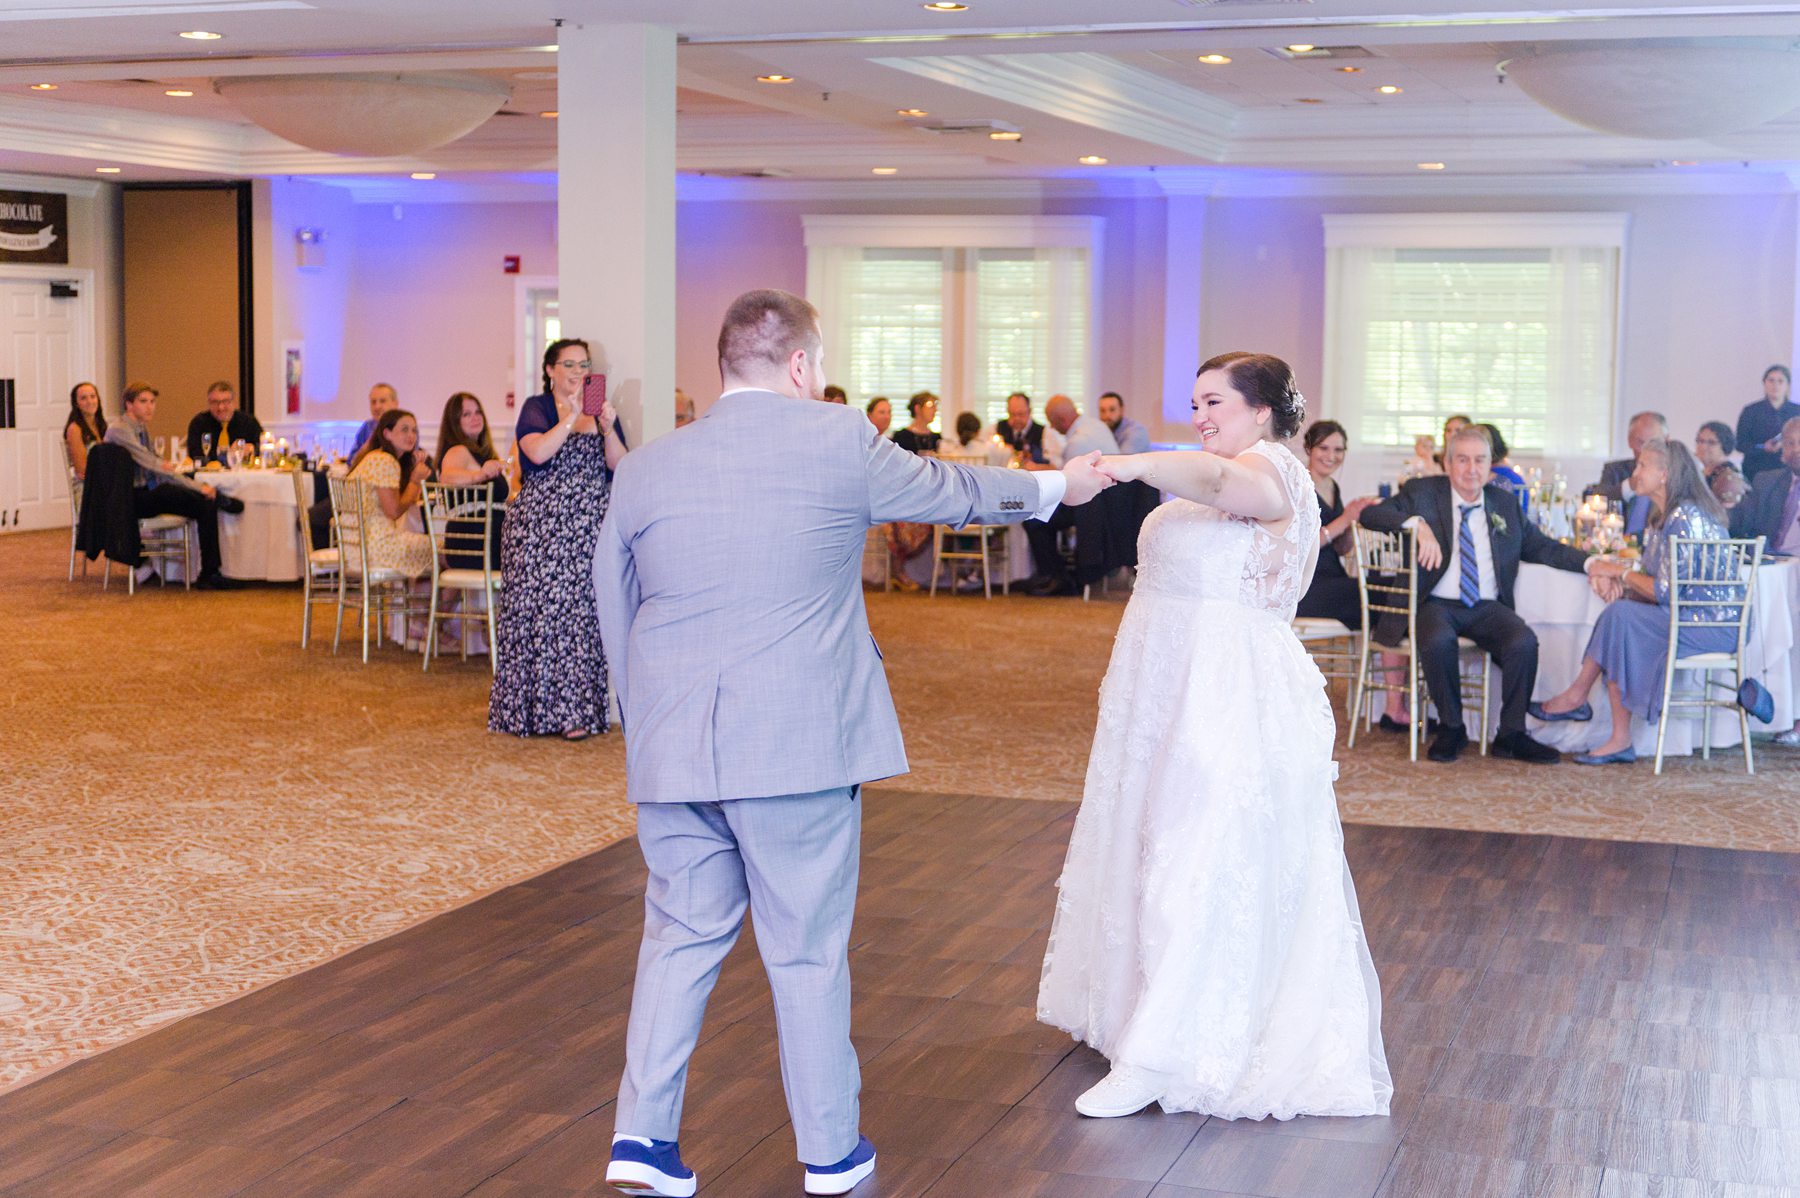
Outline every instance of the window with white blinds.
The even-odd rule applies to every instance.
[[[1601,456],[1609,449],[1615,393],[1619,274],[1625,218],[1607,214],[1482,216],[1328,217],[1326,388],[1330,403],[1362,446],[1408,448],[1419,433],[1437,433],[1446,417],[1461,412],[1497,426],[1515,452]]]
[[[807,217],[808,296],[819,309],[825,341],[825,373],[859,405],[877,394],[895,400],[897,424],[903,400],[919,390],[930,390],[942,397],[938,425],[947,430],[960,411],[974,411],[987,425],[1005,416],[1006,397],[1016,389],[1029,393],[1037,405],[1058,391],[1079,397],[1088,395],[1097,225],[1095,218],[887,218]]]

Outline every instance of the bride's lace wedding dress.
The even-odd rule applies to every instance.
[[[1320,524],[1309,472],[1289,450],[1266,441],[1248,449],[1275,464],[1295,514],[1281,538],[1254,521],[1181,499],[1159,506],[1141,530],[1139,575],[1105,677],[1082,804],[1067,854],[1038,1000],[1038,1018],[1092,1045],[1117,1066],[1161,1075],[1163,1109],[1237,1118],[1387,1114],[1392,1087],[1380,1035],[1380,994],[1345,857],[1335,798],[1334,720],[1321,675],[1288,626],[1317,556]]]

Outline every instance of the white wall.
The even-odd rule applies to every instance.
[[[1632,412],[1648,408],[1665,412],[1676,436],[1690,443],[1699,423],[1717,418],[1734,424],[1740,407],[1759,396],[1762,370],[1791,353],[1795,319],[1796,257],[1795,198],[1788,195],[1449,197],[1422,202],[1418,197],[1236,198],[1210,201],[1206,228],[1201,340],[1212,349],[1255,349],[1278,354],[1293,364],[1314,415],[1343,419],[1331,396],[1318,393],[1322,373],[1325,264],[1322,216],[1327,213],[1622,211],[1631,215],[1626,251],[1619,370],[1619,408],[1614,417],[1614,456],[1624,453],[1624,426]],[[1356,490],[1370,489],[1386,473],[1379,462],[1358,460],[1354,449],[1343,477]],[[1598,477],[1598,463],[1568,459],[1562,464],[1576,486]]]

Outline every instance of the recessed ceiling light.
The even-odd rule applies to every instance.
[[[915,118],[927,116],[928,111],[920,108],[904,108],[897,110],[897,114],[904,117]]]
[[[203,41],[219,40],[224,36],[220,33],[200,30],[180,32],[178,36],[185,39]]]
[[[184,89],[167,89],[164,93],[165,96],[179,98],[185,98],[194,96],[194,91]]]
[[[1095,155],[1087,155],[1079,158],[1078,162],[1083,165],[1095,166],[1107,164],[1108,160],[1106,157]]]
[[[538,113],[539,118],[552,119],[559,117],[559,110],[546,110]]]
[[[1416,164],[1418,170],[1435,171],[1440,171],[1446,169],[1446,164],[1442,162],[1420,162]]]
[[[1285,48],[1288,52],[1299,54],[1313,51],[1316,47],[1312,44],[1299,43],[1287,45]]]
[[[892,175],[897,173],[898,168],[889,166],[891,167],[875,167],[871,168],[871,173],[877,175]]]
[[[794,81],[794,77],[781,74],[765,74],[757,76],[757,81],[772,84],[786,84]]]
[[[59,85],[52,83],[39,83],[30,85],[31,90],[48,91],[57,89]]]
[[[111,174],[121,173],[122,168],[115,166],[103,166],[95,168],[96,173]]]
[[[1321,104],[1325,101],[1320,98],[1303,97],[1297,99],[1297,103],[1308,104]]]
[[[1352,65],[1346,65],[1336,68],[1340,73],[1360,73],[1364,68]]]
[[[1395,85],[1382,85],[1377,89],[1379,93],[1387,95],[1400,94],[1404,89]]]
[[[1002,141],[1021,141],[1023,136],[1022,132],[997,130],[989,133],[988,135],[991,140]]]
[[[1217,53],[1212,53],[1199,56],[1198,61],[1204,64],[1211,65],[1222,65],[1229,64],[1232,60],[1229,56]]]
[[[421,181],[432,180],[437,177],[435,172],[413,172],[410,176],[412,179]]]
[[[931,0],[931,2],[923,3],[922,7],[929,11],[940,12],[962,12],[968,9],[969,5],[948,0]]]

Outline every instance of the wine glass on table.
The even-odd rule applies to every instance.
[[[154,438],[154,448],[159,461],[168,462],[168,442],[167,437],[159,435]]]
[[[214,441],[213,434],[203,433],[200,439],[200,446],[201,450],[200,461],[197,465],[202,465],[212,459]]]

